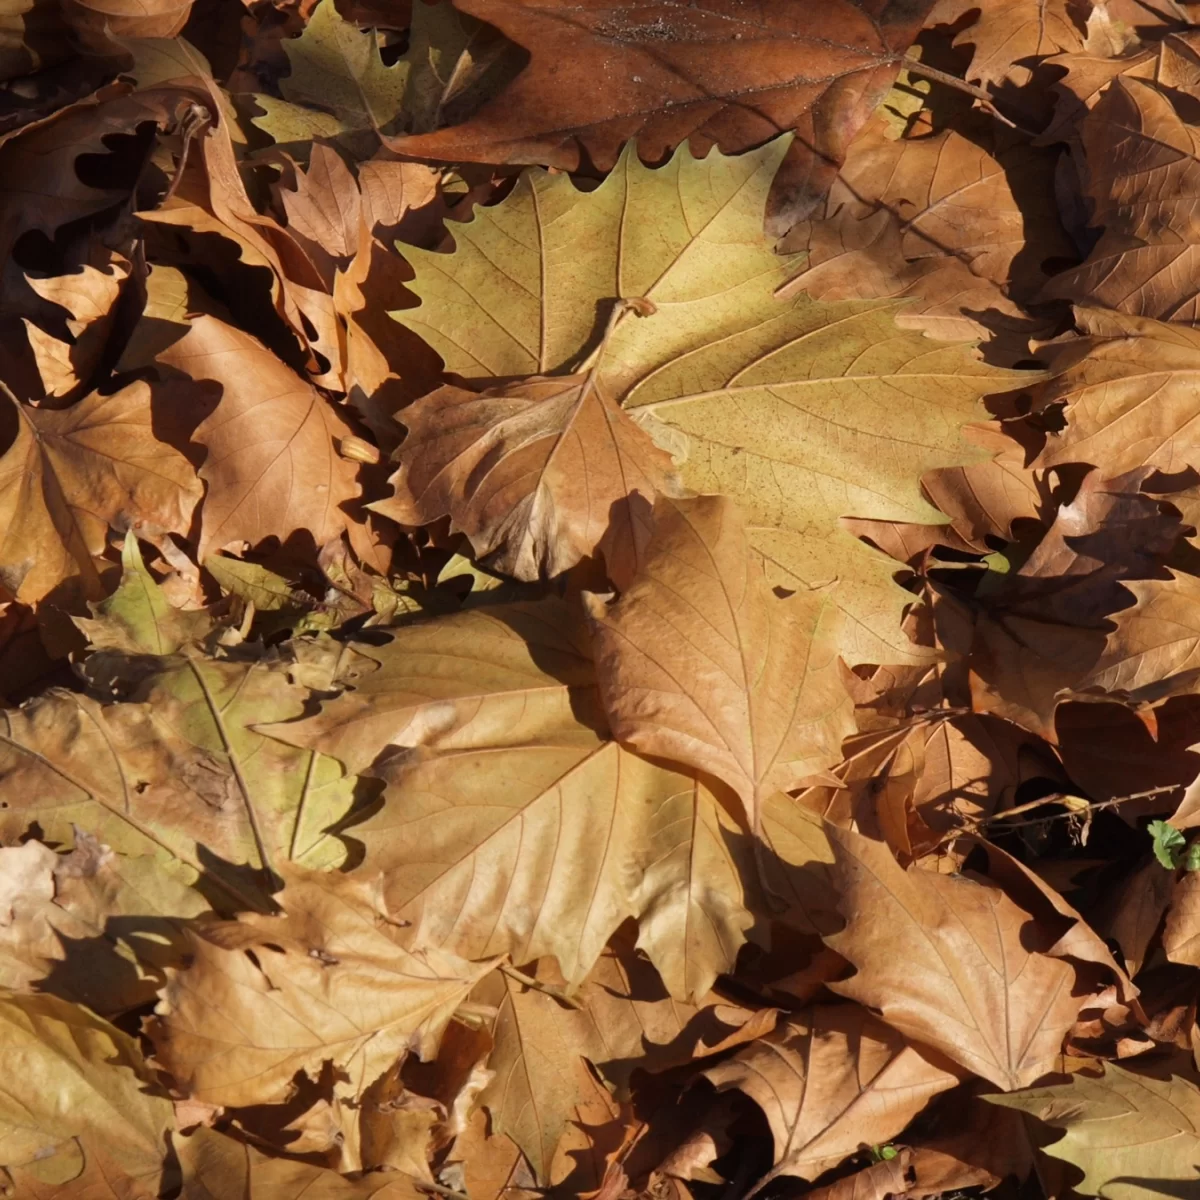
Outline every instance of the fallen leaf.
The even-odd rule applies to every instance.
[[[1065,1035],[1084,1001],[1073,993],[1076,972],[1066,962],[1046,955],[1051,943],[1024,911],[997,887],[970,875],[946,876],[900,867],[885,846],[852,832],[829,825],[827,832],[837,858],[831,870],[838,887],[846,929],[824,940],[857,968],[851,979],[827,985],[840,994],[878,1009],[884,1020],[909,1037],[941,1051],[961,1065],[1008,1091],[1022,1087],[1052,1070]]]
[[[771,582],[793,589],[835,584],[832,601],[847,615],[839,641],[852,661],[899,661],[923,655],[898,630],[905,595],[892,582],[893,567],[837,526],[841,515],[920,521],[938,520],[914,483],[925,469],[984,456],[958,435],[963,422],[981,415],[976,397],[1020,382],[1018,375],[978,362],[964,346],[937,345],[917,332],[896,329],[892,306],[875,303],[819,304],[773,297],[790,266],[760,234],[767,186],[785,148],[781,139],[740,157],[694,159],[684,148],[659,170],[648,170],[628,151],[601,187],[581,195],[566,177],[527,172],[502,204],[476,210],[472,221],[455,226],[453,255],[406,249],[417,273],[411,287],[423,304],[392,314],[437,349],[448,370],[475,380],[554,373],[577,364],[593,345],[597,322],[616,300],[650,300],[656,311],[642,320],[626,314],[603,344],[594,381],[675,456],[682,485],[696,492],[724,492],[744,505],[755,546],[770,563]]]
[[[472,964],[442,952],[405,950],[398,944],[370,884],[333,875],[300,877],[280,896],[283,916],[261,918],[248,913],[235,922],[216,923],[192,929],[190,966],[170,973],[150,1031],[158,1061],[195,1096],[211,1103],[237,1106],[286,1100],[298,1070],[314,1077],[324,1062],[332,1062],[347,1077],[338,1090],[355,1099],[411,1046],[428,1057],[458,1004],[494,963]]]
[[[614,735],[643,753],[674,758],[719,777],[738,793],[753,829],[759,829],[761,801],[776,791],[792,788],[836,759],[841,738],[850,728],[849,700],[842,686],[827,625],[829,602],[822,594],[778,598],[767,586],[759,560],[751,554],[742,519],[734,504],[725,498],[711,497],[659,502],[655,510],[655,532],[647,549],[645,570],[611,608],[594,599],[590,610],[597,639],[597,674]]]
[[[789,1175],[811,1180],[855,1152],[864,1144],[884,1144],[903,1129],[934,1096],[957,1085],[961,1078],[957,1069],[938,1054],[918,1048],[858,1007],[815,1007],[771,1035],[740,1050],[729,1062],[707,1069],[704,1075],[720,1089],[741,1088],[764,1110],[774,1138],[774,1166],[769,1176]]]
[[[594,372],[576,377],[531,380],[478,393],[446,385],[404,410],[402,419],[409,433],[397,454],[400,468],[392,480],[396,495],[371,507],[403,524],[422,525],[449,514],[455,528],[468,534],[476,554],[490,567],[525,581],[560,574],[584,557],[600,552],[615,583],[626,586],[643,562],[651,530],[651,510],[656,496],[678,492],[671,458],[618,406]]]
[[[0,1090],[0,1164],[9,1167],[29,1166],[36,1161],[44,1171],[50,1158],[62,1154],[69,1160],[77,1138],[84,1147],[95,1146],[145,1191],[157,1196],[160,1185],[170,1186],[171,1177],[164,1161],[167,1135],[173,1123],[171,1103],[156,1086],[135,1040],[86,1009],[50,996],[6,995],[0,999],[0,1017],[4,1031],[1,1055],[5,1084]]]
[[[91,599],[103,596],[99,561],[111,526],[127,530],[143,522],[157,531],[186,534],[203,489],[186,457],[156,437],[152,425],[151,388],[137,381],[109,395],[96,392],[61,412],[20,405],[9,393],[4,403],[15,408],[16,439],[0,459],[0,515],[6,531],[0,539],[0,581],[17,600],[39,601],[61,583],[78,576]]]
[[[1085,1173],[1077,1189],[1087,1195],[1101,1195],[1117,1200],[1150,1200],[1154,1197],[1185,1196],[1194,1183],[1200,1159],[1200,1088],[1191,1074],[1174,1071],[1164,1078],[1140,1073],[1106,1062],[1099,1076],[1074,1073],[1069,1083],[1031,1089],[1004,1096],[987,1097],[991,1102],[1018,1109],[1065,1133],[1042,1150],[1079,1168]]]
[[[746,14],[734,0],[706,0],[683,15],[644,0],[590,0],[582,6],[557,2],[535,6],[526,0],[459,0],[457,8],[495,27],[532,55],[530,63],[506,89],[459,126],[389,142],[406,156],[489,162],[536,162],[574,172],[586,158],[604,171],[613,166],[624,142],[635,138],[640,155],[653,162],[689,139],[700,154],[716,143],[725,153],[740,153],[794,127],[798,134],[775,194],[775,234],[782,234],[820,199],[851,137],[892,85],[900,60],[932,3],[899,4],[839,0],[819,13],[795,0],[783,0],[766,13]],[[576,65],[570,81],[557,70],[563,60]],[[801,58],[810,64],[802,74],[795,69]]]

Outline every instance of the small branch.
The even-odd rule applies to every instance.
[[[1038,135],[1033,131],[1026,129],[1003,114],[997,107],[992,97],[987,91],[948,73],[927,65],[907,54],[897,58],[909,72],[943,84],[972,97],[983,105],[997,120],[1028,138],[1034,138]]]
[[[1057,820],[1068,819],[1104,810],[1135,801],[1149,799],[1181,789],[1183,784],[1161,786],[1099,802],[1091,802],[1065,812],[1013,823],[1010,828],[1042,824]],[[1063,793],[1056,793],[1037,801],[1033,801],[987,818],[979,824],[987,825],[997,821],[1007,821],[1010,817],[1047,804],[1064,803]]]
[[[546,984],[510,965],[502,963],[499,967],[500,971],[519,983],[530,988],[544,993],[569,1008],[579,1011],[583,1011],[583,1005],[577,1000],[565,994],[559,988]]]

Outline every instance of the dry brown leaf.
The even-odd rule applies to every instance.
[[[186,535],[203,488],[187,458],[155,436],[150,386],[136,381],[111,394],[94,393],[64,411],[37,409],[0,397],[0,407],[11,405],[17,435],[0,462],[0,581],[16,599],[34,603],[77,575],[90,599],[102,598],[99,555],[104,551],[110,526],[126,530],[145,523],[155,533],[169,532]]]
[[[643,564],[652,529],[651,509],[658,494],[680,494],[670,458],[609,394],[595,372],[566,378],[536,378],[478,393],[446,385],[406,409],[401,418],[409,433],[397,454],[400,468],[392,480],[397,495],[371,507],[403,524],[422,525],[449,514],[454,528],[466,533],[477,555],[491,568],[525,581],[559,574],[596,552],[604,557],[610,578],[620,587],[627,586]]]
[[[208,452],[199,473],[209,488],[201,513],[200,559],[228,545],[246,542],[253,546],[272,535],[282,540],[301,532],[319,547],[354,527],[345,507],[360,495],[356,464],[337,454],[338,439],[353,435],[353,429],[335,407],[252,336],[213,316],[199,315],[188,321],[185,334],[158,356],[157,363],[183,373],[199,385],[198,394],[217,393],[192,437]]]
[[[1200,323],[1200,289],[1194,284],[1198,251],[1190,203],[1184,199],[1195,191],[1200,131],[1180,118],[1167,95],[1149,82],[1129,76],[1117,77],[1082,123],[1082,136],[1086,154],[1087,191],[1095,206],[1091,224],[1105,227],[1102,237],[1083,264],[1052,279],[1044,295],[1097,304],[1139,316],[1194,325]]]
[[[1200,871],[1186,871],[1175,882],[1163,932],[1163,948],[1170,961],[1191,966],[1200,966]]]
[[[955,46],[971,45],[974,51],[966,75],[969,81],[996,87],[1005,84],[1023,85],[1029,82],[1037,59],[1065,52],[1083,50],[1086,31],[1079,14],[1084,7],[1069,0],[1007,0],[1000,4],[979,4],[977,0],[939,0],[930,17],[930,23],[951,24],[975,9],[976,16],[956,37]]]
[[[764,1109],[775,1143],[773,1176],[792,1175],[811,1180],[844,1160],[864,1144],[884,1144],[903,1129],[934,1096],[959,1084],[962,1073],[938,1053],[909,1044],[904,1037],[858,1007],[815,1007],[771,1035],[743,1049],[727,1062],[707,1069],[704,1074],[721,1090],[738,1087]]]
[[[783,0],[753,15],[731,0],[707,0],[679,11],[642,0],[593,0],[535,5],[527,0],[460,0],[457,8],[492,25],[532,54],[532,61],[508,87],[460,126],[390,142],[408,156],[491,162],[539,162],[575,171],[585,157],[601,169],[612,167],[623,143],[635,137],[642,157],[654,161],[686,139],[701,153],[715,143],[728,153],[744,151],[790,128],[799,132],[775,190],[776,233],[782,233],[820,199],[851,137],[891,86],[901,56],[917,32],[933,0],[837,0],[819,11],[799,0]],[[573,63],[569,77],[558,69],[563,60]]]
[[[1105,480],[1099,470],[1087,474],[1070,504],[1061,504],[1050,527],[1016,572],[1004,575],[980,602],[971,661],[971,694],[977,711],[994,712],[1054,741],[1054,711],[1068,688],[1090,686],[1089,677],[1101,656],[1109,618],[1131,603],[1129,581],[1163,576],[1165,559],[1181,538],[1182,524],[1152,497],[1138,490],[1151,471],[1145,467]]]
[[[841,737],[850,728],[850,703],[840,681],[835,650],[821,627],[830,605],[820,593],[777,598],[767,586],[760,561],[751,551],[737,506],[721,496],[691,500],[659,500],[645,570],[611,608],[594,598],[590,609],[596,632],[598,678],[615,736],[644,753],[674,758],[716,775],[736,790],[756,830],[762,801],[777,790],[794,787],[837,759]]]
[[[835,991],[879,1010],[886,1021],[910,1037],[938,1049],[973,1072],[1007,1090],[1025,1086],[1053,1069],[1064,1037],[1079,1011],[1083,998],[1071,995],[1077,979],[1073,967],[1047,954],[1051,943],[1026,912],[995,886],[971,876],[946,876],[900,867],[885,846],[853,832],[832,826],[827,830],[837,858],[832,868],[847,928],[824,940],[857,968],[851,979],[828,985]]]
[[[458,1004],[494,963],[471,964],[443,952],[402,950],[370,884],[333,875],[300,877],[279,897],[285,915],[272,918],[245,914],[240,920],[193,928],[191,964],[171,974],[150,1030],[158,1061],[194,1096],[219,1105],[277,1103],[287,1098],[298,1070],[315,1077],[324,1062],[333,1062],[346,1077],[338,1091],[356,1099],[410,1047],[428,1057]]]

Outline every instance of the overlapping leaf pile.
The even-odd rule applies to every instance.
[[[344,0],[0,0],[0,694],[0,1165],[7,1196],[88,1200],[589,1196],[612,1200],[806,1196],[821,1200],[1200,1196],[1200,241],[1200,29],[1186,0],[693,0]]]

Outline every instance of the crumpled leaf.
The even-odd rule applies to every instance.
[[[586,159],[605,171],[616,161],[623,143],[634,138],[644,159],[655,161],[689,138],[700,154],[716,143],[725,153],[741,153],[790,128],[798,132],[775,193],[776,234],[781,234],[821,197],[851,137],[892,85],[900,57],[915,36],[932,1],[839,0],[818,11],[798,0],[778,0],[767,10],[749,12],[734,0],[703,0],[680,11],[644,0],[586,0],[585,4],[523,0],[458,0],[457,8],[495,27],[532,55],[530,63],[509,86],[461,125],[389,143],[406,155],[468,161],[541,163],[573,172]],[[558,69],[564,60],[574,64],[569,78]]]
[[[193,392],[216,391],[216,402],[191,436],[209,452],[198,474],[209,487],[201,513],[202,526],[199,551],[201,558],[232,543],[245,542],[255,545],[270,535],[283,539],[302,530],[320,547],[351,527],[344,506],[360,494],[356,465],[337,454],[336,440],[353,434],[349,423],[314,389],[250,335],[210,315],[193,316],[182,336],[156,358],[158,363],[182,372],[201,386]]]
[[[35,603],[65,581],[80,576],[85,592],[94,600],[103,596],[98,558],[104,549],[110,526],[126,530],[143,522],[157,531],[186,534],[203,488],[187,458],[157,437],[152,427],[151,389],[145,382],[135,382],[109,395],[96,392],[65,410],[36,409],[17,403],[10,393],[0,403],[15,408],[16,439],[0,459],[0,581],[16,599]]]
[[[1009,0],[999,5],[981,5],[971,0],[940,0],[929,18],[936,23],[953,24],[972,9],[976,10],[976,18],[956,36],[955,45],[971,44],[975,49],[965,77],[984,86],[1010,83],[1019,86],[1028,82],[1037,58],[1084,49],[1085,28],[1079,16],[1080,7],[1067,0]]]
[[[1186,1196],[1200,1170],[1200,1084],[1193,1073],[1175,1069],[1159,1078],[1106,1061],[1099,1076],[1076,1072],[1070,1082],[987,1098],[990,1102],[1018,1109],[1063,1132],[1063,1136],[1043,1147],[1043,1152],[1079,1167],[1085,1175],[1076,1188],[1084,1194],[1120,1200],[1151,1200],[1166,1196]]]
[[[877,1009],[885,1021],[908,1036],[941,1051],[961,1065],[1008,1091],[1025,1086],[1052,1070],[1065,1035],[1084,1001],[1073,993],[1077,976],[1070,965],[1045,953],[1051,945],[1026,912],[996,886],[970,875],[946,876],[900,867],[883,844],[831,825],[826,829],[836,857],[832,870],[847,928],[824,941],[857,968],[851,979],[828,985],[832,990]]]
[[[735,505],[721,496],[661,502],[655,508],[655,532],[648,547],[645,570],[610,608],[595,599],[590,608],[597,640],[597,676],[615,736],[644,753],[673,758],[719,777],[738,793],[753,829],[758,830],[761,801],[778,790],[790,790],[837,759],[841,738],[852,729],[851,704],[843,686],[829,632],[829,600],[820,593],[777,598],[767,586],[759,560],[750,553],[745,526]]]
[[[1194,325],[1200,323],[1200,290],[1194,282],[1198,250],[1190,202],[1173,203],[1195,192],[1200,130],[1182,119],[1166,95],[1147,81],[1124,75],[1116,78],[1082,123],[1082,136],[1086,154],[1087,192],[1096,207],[1091,221],[1105,231],[1084,263],[1053,278],[1044,295],[1088,302],[1139,316]]]
[[[811,1180],[856,1152],[861,1145],[886,1143],[904,1128],[934,1096],[959,1084],[962,1073],[938,1053],[908,1044],[904,1037],[859,1007],[813,1007],[764,1038],[738,1051],[730,1060],[703,1072],[719,1089],[740,1088],[762,1108],[774,1137],[775,1165],[770,1176],[789,1175]]]
[[[473,221],[455,227],[456,251],[450,256],[406,249],[417,273],[412,288],[424,303],[392,314],[438,349],[450,371],[475,379],[553,373],[579,361],[592,345],[597,318],[614,301],[648,299],[657,310],[641,320],[627,314],[605,341],[595,368],[595,381],[675,456],[683,486],[699,492],[725,492],[745,507],[754,543],[770,564],[772,582],[794,589],[836,582],[832,602],[846,614],[840,649],[850,662],[929,658],[898,632],[904,596],[894,587],[890,564],[837,527],[841,515],[924,521],[938,520],[915,486],[922,471],[983,456],[957,432],[966,420],[983,415],[974,402],[982,393],[1014,385],[1021,377],[976,361],[965,347],[934,344],[918,332],[897,330],[891,307],[873,303],[819,304],[773,298],[789,267],[761,235],[760,219],[769,181],[785,149],[782,139],[739,157],[694,159],[684,148],[659,170],[646,169],[628,151],[600,188],[581,196],[566,177],[527,172],[503,204],[476,210]]]
[[[344,859],[345,845],[324,831],[352,805],[354,784],[331,759],[275,741],[249,728],[254,721],[273,716],[286,719],[303,713],[310,691],[288,678],[297,657],[287,653],[241,659],[212,657],[192,645],[174,656],[156,660],[91,657],[87,669],[108,678],[135,664],[136,685],[124,703],[103,705],[85,696],[53,690],[23,709],[0,712],[0,786],[8,800],[0,818],[0,832],[7,840],[21,837],[35,821],[45,839],[71,845],[74,824],[95,834],[121,855],[149,855],[166,865],[176,861],[213,880],[220,894],[240,908],[261,908],[274,885],[272,870],[289,862],[331,867]]]
[[[403,524],[421,525],[448,514],[489,567],[526,581],[559,574],[597,551],[604,556],[610,577],[619,585],[627,584],[643,560],[651,526],[650,511],[657,495],[678,492],[671,458],[618,406],[594,374],[533,380],[476,393],[447,384],[404,410],[401,418],[409,433],[396,455],[401,467],[392,480],[396,495],[371,507]]]
[[[403,950],[369,882],[330,875],[296,876],[280,898],[283,916],[266,917],[246,913],[237,921],[194,927],[191,932],[192,961],[185,970],[171,972],[150,1031],[158,1060],[197,1098],[224,1105],[279,1103],[291,1094],[293,1076],[300,1070],[314,1077],[328,1061],[348,1077],[338,1090],[355,1099],[410,1046],[428,1058],[458,1004],[495,961],[472,964],[444,952]]]

